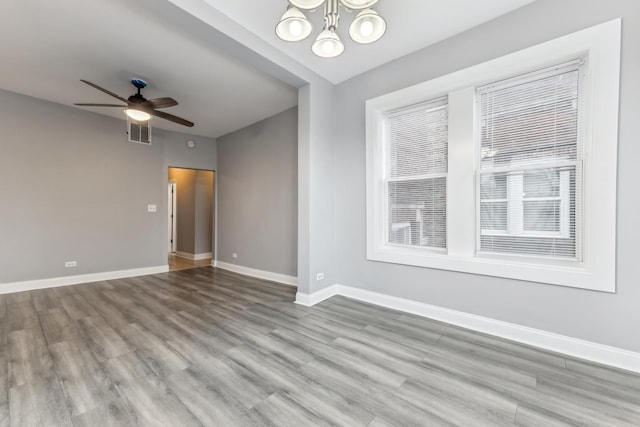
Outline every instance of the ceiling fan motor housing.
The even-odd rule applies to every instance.
[[[130,81],[132,85],[139,89],[142,89],[148,86],[147,82],[146,82],[143,80],[138,78],[134,78]]]

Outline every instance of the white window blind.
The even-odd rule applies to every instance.
[[[442,98],[388,113],[387,120],[388,131],[387,166],[385,174],[387,209],[387,243],[393,244],[443,249],[447,248],[446,229],[446,190],[448,138],[447,99]]]
[[[480,132],[480,164],[478,180],[479,192],[479,252],[515,254],[580,259],[582,204],[582,136],[579,130],[583,112],[581,106],[582,61],[575,61],[550,70],[524,75],[478,89]]]

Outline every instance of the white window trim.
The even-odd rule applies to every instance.
[[[371,260],[494,276],[615,293],[617,156],[621,21],[617,19],[404,89],[366,101],[367,193],[367,258]],[[585,83],[587,108],[584,141],[584,170],[598,172],[584,174],[584,205],[582,262],[565,261],[515,256],[488,256],[476,253],[476,192],[477,149],[474,143],[475,129],[475,105],[476,87],[562,63],[584,57],[589,62]],[[390,110],[444,96],[449,96],[449,168],[447,182],[447,254],[417,248],[386,244],[383,206],[384,194],[381,182],[384,154],[382,119]]]

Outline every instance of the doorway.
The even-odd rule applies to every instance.
[[[168,230],[168,262],[170,271],[206,266],[210,265],[214,257],[215,227],[215,171],[206,170],[170,167],[168,173],[168,214],[167,218]]]

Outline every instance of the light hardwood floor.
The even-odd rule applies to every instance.
[[[0,426],[238,426],[261,425],[286,426],[496,426],[509,425],[554,426],[567,425],[640,426],[640,375],[615,370],[399,312],[336,297],[310,308],[293,304],[295,289],[206,267],[149,276],[13,294],[0,295]]]
[[[175,271],[194,268],[198,267],[209,266],[211,265],[212,259],[210,258],[199,260],[191,260],[186,258],[182,258],[175,255],[176,254],[168,253],[168,263],[170,271]]]

